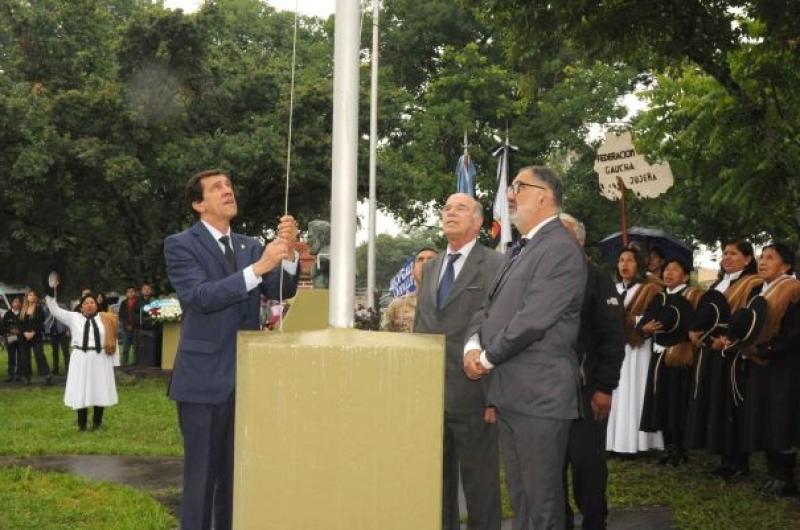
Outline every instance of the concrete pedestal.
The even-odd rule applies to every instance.
[[[327,329],[292,333],[241,332],[238,337],[235,452],[234,527],[239,530],[254,529],[307,530],[433,530],[441,528],[442,429],[443,425],[444,340],[442,336],[382,333],[345,329]]]

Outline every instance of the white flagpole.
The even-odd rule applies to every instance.
[[[352,328],[354,320],[355,280],[355,255],[357,176],[358,119],[360,34],[360,0],[337,0],[335,15],[333,106],[331,222],[331,269],[330,282],[329,325],[334,328]]]
[[[373,0],[372,44],[371,65],[371,92],[370,115],[369,196],[369,220],[367,279],[367,306],[375,309],[375,277],[376,259],[375,255],[376,221],[376,178],[377,148],[378,80],[379,58],[379,0]]]

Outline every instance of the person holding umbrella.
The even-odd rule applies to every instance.
[[[646,432],[662,431],[666,449],[658,464],[677,466],[688,460],[684,444],[685,428],[688,409],[694,351],[688,335],[698,301],[702,294],[701,290],[687,285],[691,267],[678,259],[669,259],[666,264],[663,275],[667,295],[662,299],[654,299],[637,329],[644,335],[653,337],[653,354],[650,361],[646,390],[642,410],[641,429]]]
[[[643,402],[648,368],[651,355],[650,339],[642,337],[635,328],[650,303],[662,289],[659,285],[645,280],[644,273],[646,269],[642,255],[637,247],[631,246],[621,248],[618,254],[617,263],[617,281],[616,288],[622,300],[625,311],[625,353],[621,368],[618,386],[613,392],[611,408],[608,419],[606,439],[606,450],[620,454],[634,454],[656,448],[663,448],[663,443],[660,433],[651,434],[640,431],[641,408]]]

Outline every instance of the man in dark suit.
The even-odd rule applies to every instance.
[[[128,286],[126,289],[126,296],[119,304],[119,312],[118,310],[120,333],[122,340],[121,353],[120,357],[122,367],[129,365],[129,352],[134,347],[135,335],[139,325],[139,320],[140,302],[134,286]],[[136,353],[134,348],[134,362],[136,358]]]
[[[567,466],[571,467],[573,491],[576,503],[583,517],[582,528],[586,530],[602,530],[606,529],[607,505],[606,489],[608,474],[606,462],[606,437],[607,421],[611,406],[613,390],[617,387],[625,352],[624,317],[623,304],[610,277],[591,262],[587,260],[588,270],[585,294],[582,307],[577,349],[582,388],[583,416],[574,421],[571,427],[567,456]],[[565,227],[572,233],[582,247],[585,242],[585,229],[582,223],[570,215],[561,213],[560,218]],[[566,469],[565,465],[565,504],[568,529],[574,528],[574,515],[568,501],[566,489]]]
[[[463,372],[463,353],[464,337],[468,323],[481,304],[504,259],[502,255],[478,243],[477,238],[483,219],[481,204],[467,194],[457,193],[449,197],[442,211],[442,229],[448,241],[448,249],[425,265],[418,294],[413,332],[446,334],[445,416],[443,453],[443,530],[459,530],[458,479],[462,478],[468,513],[467,526],[469,530],[500,530],[500,507],[498,438],[493,409],[488,409],[482,382],[469,380]]]
[[[522,236],[512,249],[489,293],[488,298],[471,323],[464,352],[464,370],[470,378],[478,379],[492,372],[489,382],[488,402],[496,407],[500,431],[500,443],[505,460],[510,495],[517,530],[560,529],[565,525],[563,478],[563,468],[571,423],[579,414],[579,383],[577,358],[575,350],[586,277],[586,261],[582,249],[558,219],[563,193],[561,179],[551,170],[540,165],[520,169],[508,191],[510,219]]]
[[[233,451],[236,367],[236,337],[238,330],[259,330],[259,296],[262,292],[273,299],[292,297],[296,290],[297,255],[293,248],[298,231],[292,216],[282,216],[277,231],[278,237],[263,249],[258,240],[231,232],[230,223],[237,213],[237,205],[231,180],[223,170],[207,170],[190,177],[185,194],[199,221],[186,231],[166,237],[165,255],[170,282],[176,290],[183,310],[181,335],[169,392],[170,397],[177,402],[178,417],[184,441],[184,479],[181,515],[181,529],[210,529],[213,523],[215,530],[231,529],[232,522]],[[279,287],[281,273],[284,277],[282,294]]]

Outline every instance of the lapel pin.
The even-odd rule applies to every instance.
[[[241,249],[245,249],[245,245],[243,244],[241,244]]]

